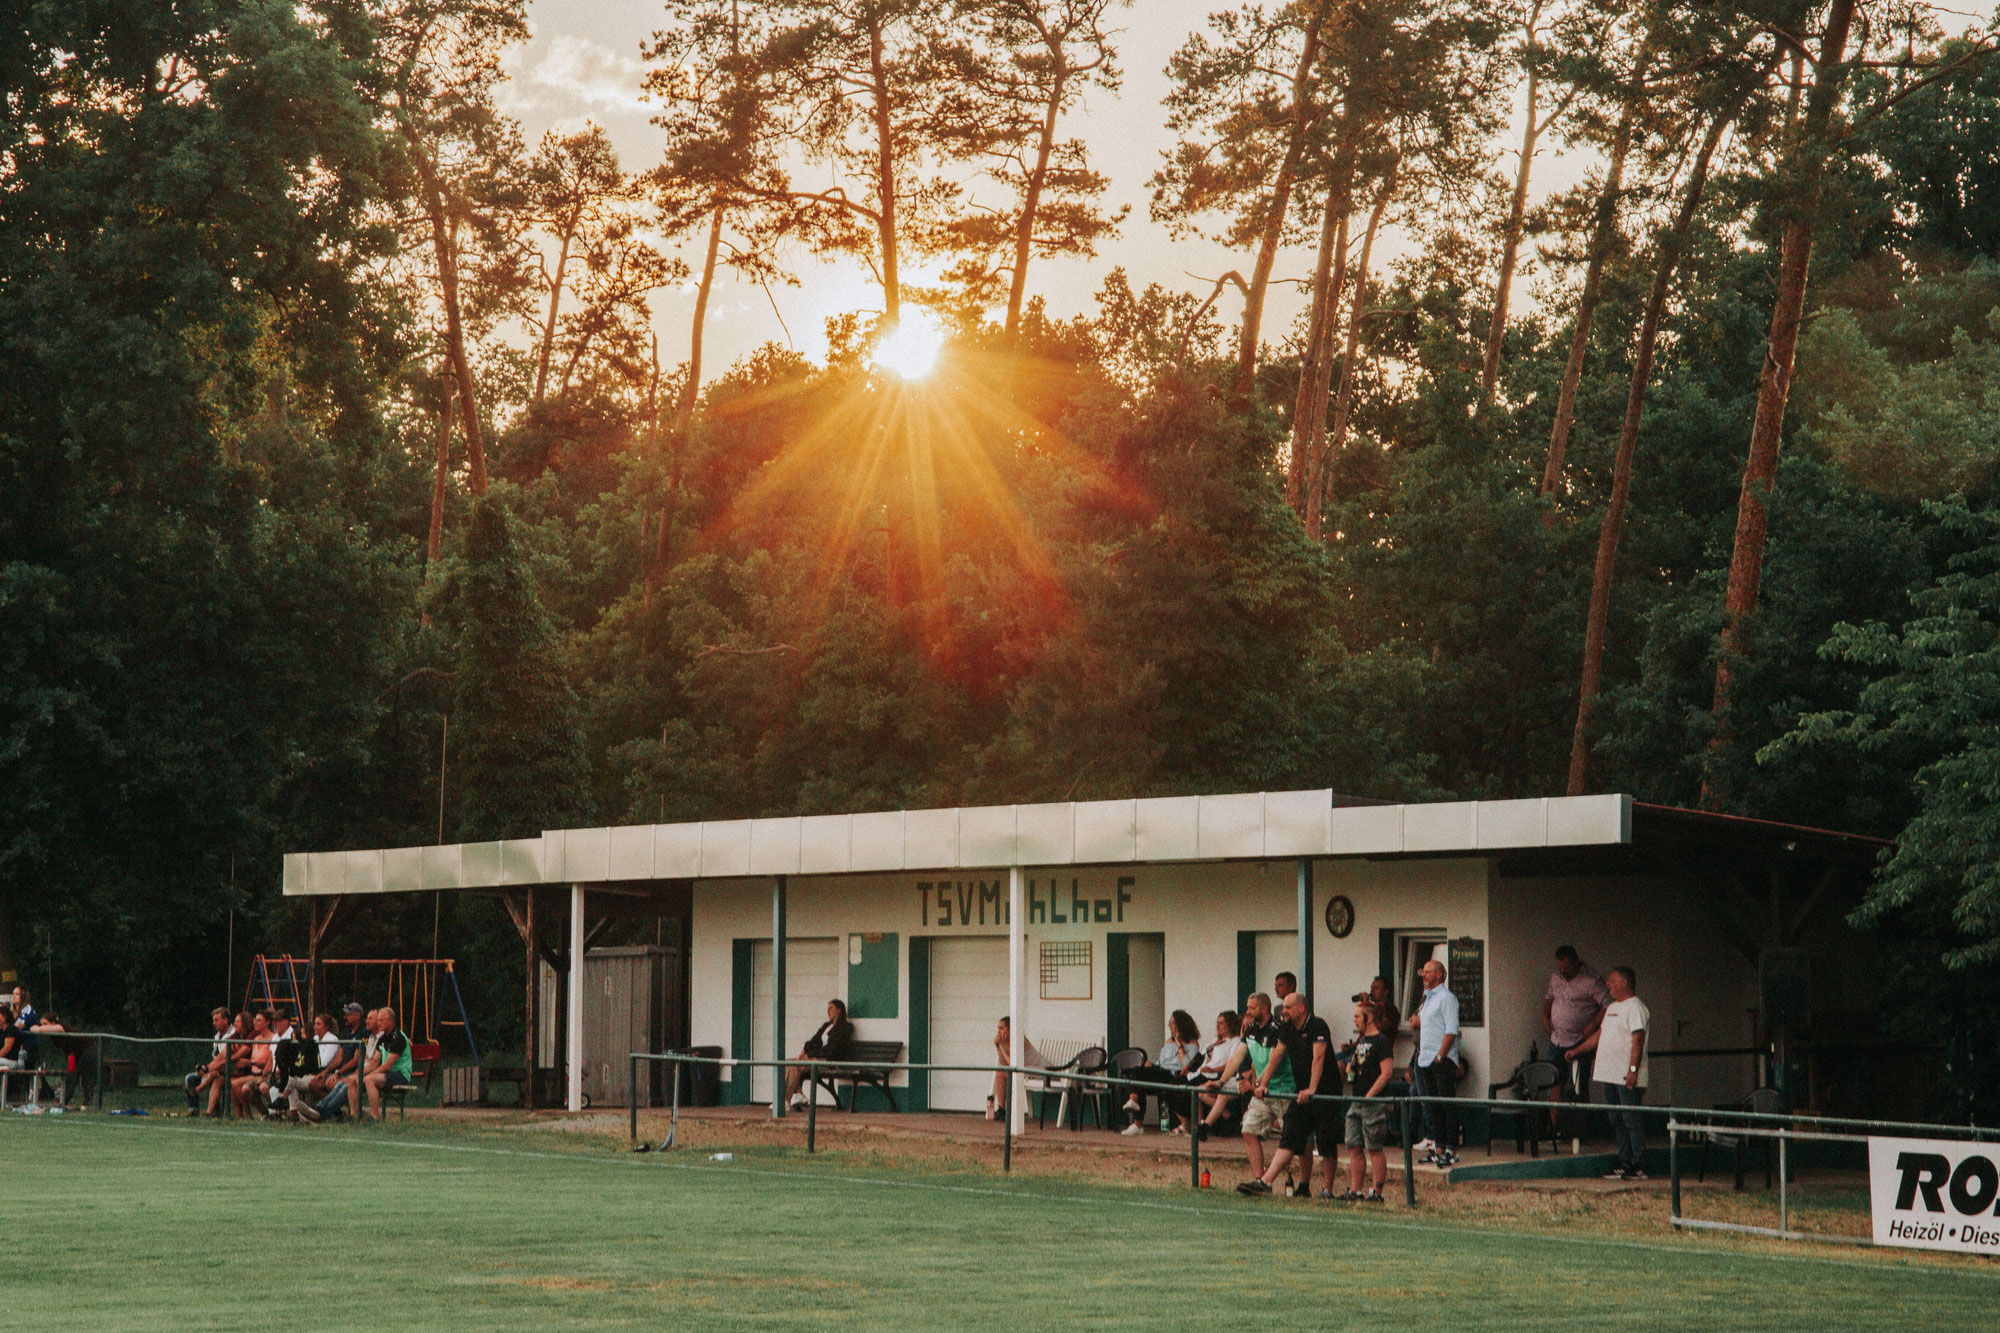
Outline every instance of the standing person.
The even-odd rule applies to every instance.
[[[1164,1106],[1174,1122],[1174,1132],[1185,1132],[1185,1096],[1191,1074],[1198,1069],[1203,1060],[1198,1027],[1186,1011],[1177,1009],[1170,1015],[1168,1037],[1158,1053],[1158,1059],[1128,1073],[1127,1077],[1139,1083],[1149,1083],[1182,1095],[1160,1094]],[[1140,1089],[1133,1088],[1123,1108],[1131,1118],[1121,1135],[1136,1136],[1144,1133],[1142,1122],[1143,1102]]]
[[[1256,1178],[1240,1183],[1237,1192],[1253,1195],[1271,1195],[1279,1175],[1286,1174],[1295,1158],[1301,1163],[1298,1182],[1291,1192],[1292,1197],[1311,1198],[1312,1153],[1315,1141],[1326,1164],[1325,1192],[1330,1193],[1337,1162],[1337,1139],[1340,1123],[1337,1101],[1317,1101],[1318,1095],[1337,1096],[1339,1076],[1328,1025],[1308,1010],[1304,997],[1295,991],[1284,999],[1278,1031],[1279,1047],[1284,1053],[1295,1092],[1282,1126],[1280,1144],[1268,1168]]]
[[[802,1060],[813,1059],[839,1060],[846,1057],[853,1044],[855,1030],[848,1018],[846,1002],[836,998],[829,1001],[826,1009],[827,1019],[806,1042],[797,1058]],[[792,1066],[785,1070],[786,1094],[792,1109],[804,1109],[807,1098],[801,1087],[808,1071],[802,1066]]]
[[[1281,1014],[1283,1003],[1297,990],[1296,975],[1290,971],[1281,971],[1275,974],[1272,993],[1279,1011]]]
[[[1425,962],[1420,973],[1426,990],[1413,1021],[1418,1046],[1410,1072],[1414,1093],[1427,1099],[1421,1104],[1428,1147],[1424,1162],[1448,1168],[1458,1160],[1452,1141],[1454,1126],[1446,1099],[1455,1095],[1458,1071],[1455,1049],[1459,1039],[1459,1004],[1447,986],[1445,966],[1434,959]]]
[[[1637,1108],[1643,1103],[1649,1074],[1647,1043],[1651,1011],[1636,994],[1636,975],[1629,966],[1614,967],[1605,979],[1610,998],[1597,1031],[1576,1050],[1579,1056],[1586,1050],[1596,1051],[1592,1078],[1599,1086],[1606,1104],[1615,1108]],[[1645,1136],[1643,1116],[1637,1109],[1614,1109],[1610,1114],[1616,1139],[1619,1165],[1604,1176],[1608,1179],[1646,1180],[1644,1167]]]
[[[1297,1088],[1285,1053],[1280,1024],[1274,1019],[1270,996],[1258,991],[1246,999],[1243,1040],[1250,1069],[1241,1076],[1240,1086],[1250,1099],[1244,1113],[1241,1132],[1248,1151],[1252,1178],[1259,1179],[1266,1173],[1262,1139],[1267,1132],[1281,1133]]]
[[[19,1055],[25,1068],[36,1068],[39,1058],[40,1039],[35,1030],[40,1024],[40,1014],[32,1003],[29,988],[24,984],[18,984],[12,989],[13,1015],[15,1027],[20,1035]]]
[[[1343,1199],[1379,1203],[1384,1202],[1383,1189],[1386,1179],[1386,1145],[1388,1108],[1379,1102],[1350,1103],[1345,1118],[1345,1140],[1349,1150],[1349,1188]],[[1369,999],[1356,1004],[1353,1019],[1356,1035],[1350,1062],[1349,1089],[1356,1097],[1377,1098],[1383,1096],[1394,1070],[1393,1030],[1386,1030],[1382,1007]],[[1364,1194],[1364,1150],[1371,1183]]]
[[[200,1067],[184,1077],[184,1091],[187,1099],[189,1116],[196,1116],[201,1113],[200,1094],[204,1089],[210,1090],[210,1113],[218,1109],[217,1091],[224,1077],[227,1061],[227,1037],[230,1032],[230,1017],[225,1007],[218,1007],[211,1011],[211,1020],[214,1036],[210,1058]]]
[[[342,1009],[343,1028],[336,1041],[336,1053],[330,1062],[322,1051],[322,1072],[315,1080],[319,1098],[314,1107],[318,1119],[322,1120],[344,1114],[344,1108],[349,1105],[348,1079],[359,1067],[362,1050],[368,1039],[364,1007],[358,1003],[350,1001]]]
[[[1565,944],[1555,950],[1556,968],[1546,988],[1542,1008],[1542,1023],[1549,1040],[1550,1059],[1557,1067],[1561,1077],[1554,1091],[1554,1100],[1561,1101],[1574,1087],[1578,1065],[1571,1055],[1581,1043],[1596,1030],[1610,996],[1603,979],[1581,959],[1575,947]]]

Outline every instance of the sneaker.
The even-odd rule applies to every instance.
[[[1357,1196],[1363,1201],[1369,1203],[1380,1204],[1385,1203],[1385,1199],[1382,1193],[1379,1191],[1371,1189],[1368,1193],[1362,1196]]]
[[[1144,1132],[1143,1124],[1133,1121],[1119,1132],[1121,1136],[1130,1137],[1142,1136]]]
[[[1459,1159],[1455,1151],[1447,1150],[1436,1155],[1435,1160],[1436,1165],[1447,1168],[1455,1165]]]
[[[1236,1192],[1249,1196],[1267,1196],[1273,1193],[1272,1186],[1257,1177],[1240,1183],[1236,1187]]]
[[[1306,1182],[1298,1182],[1286,1188],[1286,1197],[1304,1199],[1310,1199],[1312,1195],[1310,1184]]]
[[[1620,1167],[1614,1167],[1613,1169],[1604,1173],[1602,1178],[1608,1180],[1622,1180],[1627,1178],[1627,1174],[1624,1168]]]
[[[1648,1179],[1647,1173],[1642,1169],[1629,1169],[1624,1174],[1624,1178],[1628,1180],[1639,1181],[1643,1181]]]
[[[1413,1151],[1423,1155],[1426,1161],[1436,1154],[1437,1148],[1433,1139],[1425,1138],[1413,1145]]]

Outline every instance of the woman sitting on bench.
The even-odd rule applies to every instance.
[[[845,1002],[837,998],[829,1001],[827,1007],[827,1019],[806,1042],[796,1059],[836,1061],[847,1058],[854,1040],[854,1028],[848,1017]],[[801,1086],[808,1071],[804,1066],[792,1066],[785,1070],[786,1095],[791,1109],[803,1109],[807,1101]]]
[[[247,1071],[231,1079],[231,1095],[237,1119],[250,1119],[253,1115],[251,1099],[254,1090],[265,1083],[272,1064],[273,1052],[272,1028],[268,1011],[257,1011],[250,1019],[249,1042],[240,1042],[232,1047],[231,1060],[240,1067],[247,1067]],[[239,1033],[242,1026],[239,1014]]]

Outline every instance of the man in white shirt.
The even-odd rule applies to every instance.
[[[1647,1042],[1650,1029],[1650,1009],[1636,996],[1636,976],[1632,968],[1619,965],[1606,974],[1605,983],[1612,1001],[1605,1008],[1597,1031],[1578,1046],[1577,1054],[1594,1049],[1593,1081],[1599,1085],[1603,1102],[1614,1109],[1610,1113],[1617,1144],[1618,1164],[1606,1179],[1644,1180],[1645,1138],[1643,1116],[1635,1109],[1643,1103],[1649,1072]]]
[[[1458,1000],[1446,984],[1446,968],[1435,959],[1425,962],[1420,972],[1425,991],[1411,1026],[1416,1030],[1417,1047],[1410,1070],[1414,1093],[1426,1099],[1421,1105],[1424,1127],[1430,1147],[1422,1160],[1448,1169],[1457,1159],[1453,1144],[1454,1130],[1447,1100],[1455,1095],[1458,1071],[1455,1048],[1460,1036]]]

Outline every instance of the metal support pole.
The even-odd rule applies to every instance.
[[[1308,1002],[1308,1012],[1316,1012],[1314,985],[1313,909],[1314,887],[1314,863],[1310,858],[1300,857],[1297,863],[1297,956],[1296,963],[1298,988]]]
[[[1024,1063],[1025,1020],[1021,982],[1025,965],[1025,876],[1023,866],[1010,866],[1009,895],[1009,995],[1010,1039],[1007,1060],[1010,1069],[1021,1069]],[[1026,1104],[1026,1083],[1021,1079],[1018,1092],[1011,1075],[1005,1085],[1008,1098],[1007,1114],[1010,1134],[1023,1132]]]
[[[1678,1219],[1681,1215],[1681,1179],[1678,1155],[1678,1128],[1670,1118],[1668,1127],[1671,1204],[1671,1222],[1676,1231],[1681,1230]]]
[[[786,877],[781,875],[773,879],[772,915],[773,925],[773,965],[772,1050],[774,1059],[781,1060],[786,1057],[786,942],[787,928]],[[771,1111],[772,1119],[781,1119],[785,1117],[784,1069],[774,1066]]]
[[[683,1066],[681,1060],[675,1059],[672,1065],[673,1071],[671,1097],[669,1131],[663,1147],[673,1147],[677,1141],[680,1100],[681,1079]]]
[[[1778,1147],[1778,1181],[1780,1200],[1780,1235],[1789,1236],[1789,1210],[1787,1177],[1788,1155],[1787,1150],[1788,1138],[1785,1130],[1781,1129],[1777,1131]]]
[[[569,945],[569,975],[567,991],[566,1053],[567,1069],[567,1110],[573,1113],[582,1111],[583,1089],[583,970],[585,946],[585,887],[581,884],[572,884],[571,891]]]
[[[639,1078],[638,1072],[639,1064],[638,1056],[628,1054],[629,1142],[637,1143],[638,1139]]]
[[[1004,1092],[1010,1113],[1003,1117],[1003,1173],[1011,1173],[1011,1159],[1013,1140],[1013,1118],[1012,1113],[1014,1073],[1010,1068],[1004,1075]]]
[[[810,1064],[807,1068],[805,1087],[808,1104],[807,1150],[809,1154],[816,1152],[817,1064]]]
[[[1188,1091],[1189,1103],[1187,1130],[1189,1143],[1190,1187],[1199,1190],[1201,1169],[1200,1165],[1201,1117],[1199,1099],[1199,1085],[1190,1082]]]
[[[1406,1206],[1414,1208],[1416,1204],[1414,1177],[1414,1158],[1411,1116],[1411,1098],[1405,1097],[1401,1107],[1401,1134],[1404,1162]]]

